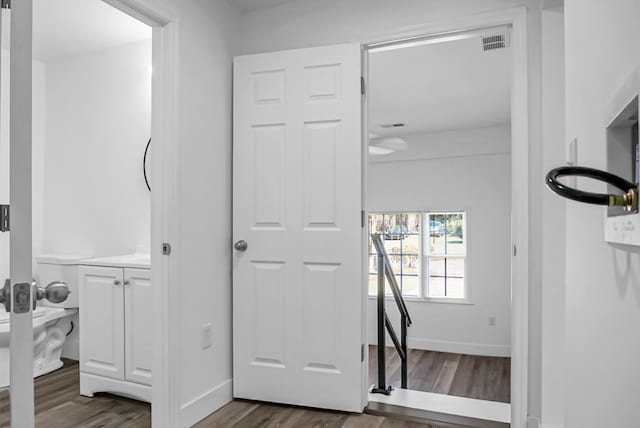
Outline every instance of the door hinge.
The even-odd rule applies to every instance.
[[[364,95],[365,95],[366,91],[365,82],[365,80],[363,76],[361,76],[361,94]]]
[[[0,205],[0,232],[6,232],[10,230],[10,206],[8,205]]]
[[[168,243],[163,243],[162,246],[162,254],[168,256],[171,254],[171,245]]]
[[[361,362],[364,362],[365,352],[365,346],[363,343],[361,346]]]
[[[363,209],[361,212],[361,227],[364,228],[365,226],[365,212]]]

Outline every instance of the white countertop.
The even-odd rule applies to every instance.
[[[81,265],[116,267],[150,269],[151,267],[151,263],[150,254],[140,253],[136,253],[132,254],[104,257],[85,259],[80,262]]]

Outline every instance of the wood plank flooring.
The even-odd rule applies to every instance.
[[[408,389],[452,395],[456,396],[510,403],[510,358],[476,356],[409,349],[408,376]],[[401,364],[395,348],[387,347],[385,353],[387,364],[387,384],[399,388]],[[369,384],[376,384],[378,379],[377,370],[377,346],[369,346]]]
[[[422,423],[381,416],[377,416],[365,414],[355,414],[294,407],[273,404],[259,403],[241,400],[235,400],[204,420],[194,426],[197,428],[264,428],[343,428],[464,428],[463,426],[437,423]]]
[[[108,394],[97,394],[93,399],[79,395],[79,367],[77,361],[65,360],[65,367],[35,380],[36,427],[57,428],[81,427],[86,428],[146,428],[151,426],[151,409],[149,404]],[[423,390],[497,401],[509,401],[509,369],[508,359],[500,359],[428,352],[411,350],[410,355],[410,386]],[[421,423],[381,416],[353,414],[237,400],[225,406],[195,426],[202,428],[259,428],[268,427],[291,428],[306,427],[351,428],[460,428],[462,426],[440,423]],[[8,391],[1,391],[0,396],[0,427],[10,427]],[[387,356],[389,362],[388,371],[392,382],[399,384],[399,360],[394,361],[392,353]],[[371,375],[375,377],[376,370],[375,347],[370,347]]]
[[[53,428],[89,427],[94,428],[116,428],[151,427],[151,422],[150,404],[107,394],[98,394],[93,398],[80,396],[79,389],[79,366],[77,361],[69,360],[64,360],[64,367],[52,373],[37,378],[35,382],[35,395],[36,427]],[[8,391],[1,391],[0,396],[0,427],[10,427],[9,410],[9,396]]]

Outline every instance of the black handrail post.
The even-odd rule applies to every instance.
[[[387,388],[386,383],[385,339],[385,267],[384,260],[378,252],[377,258],[378,270],[378,281],[377,310],[378,340],[377,344],[378,348],[378,386],[371,391],[374,393],[381,393],[389,395],[391,391],[391,387]]]
[[[412,323],[412,321],[394,275],[392,267],[384,247],[384,244],[379,234],[373,234],[371,237],[373,243],[376,248],[378,268],[378,293],[377,297],[378,333],[378,386],[372,389],[371,393],[382,393],[389,396],[394,387],[386,385],[386,360],[385,356],[386,348],[385,343],[387,330],[392,340],[394,346],[400,357],[402,365],[401,378],[402,389],[407,389],[407,369],[408,359],[406,339],[407,329]],[[389,285],[393,296],[401,315],[401,340],[399,340],[387,315],[385,309],[385,278],[389,281]]]
[[[405,315],[401,313],[401,348],[404,355],[401,366],[401,389],[407,389],[407,380],[408,362],[407,339],[406,341],[407,331],[407,320]]]
[[[386,371],[385,350],[386,346],[385,341],[385,326],[384,321],[385,305],[384,296],[385,292],[384,287],[384,263],[381,263],[380,257],[378,255],[378,292],[377,301],[378,323],[378,378],[379,382],[378,389],[386,389]]]

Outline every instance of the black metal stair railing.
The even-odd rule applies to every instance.
[[[371,238],[377,253],[378,282],[377,299],[377,321],[378,343],[377,347],[378,357],[378,385],[373,388],[371,392],[389,395],[393,388],[386,385],[385,329],[389,334],[401,361],[401,388],[407,389],[407,376],[408,356],[406,339],[407,335],[407,328],[411,326],[412,322],[393,271],[380,234],[372,234]],[[401,317],[401,333],[399,340],[385,309],[385,277],[388,282]]]

